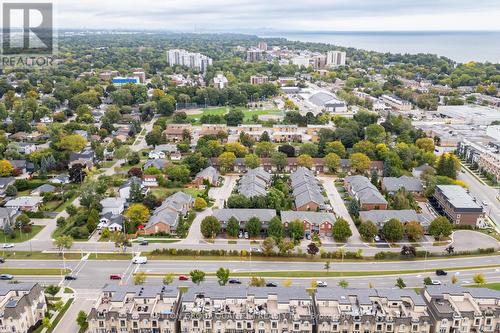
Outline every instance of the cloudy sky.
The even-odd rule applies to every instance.
[[[57,12],[57,25],[62,28],[116,28],[139,29],[160,29],[192,32],[219,31],[245,32],[250,31],[333,31],[342,30],[346,31],[401,30],[500,30],[500,0],[315,0],[311,1],[307,0],[54,0]]]

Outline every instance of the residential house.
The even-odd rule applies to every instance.
[[[371,161],[370,164],[369,170],[367,170],[367,173],[372,174],[376,174],[379,176],[383,176],[384,170],[384,162],[382,161]],[[349,159],[341,159],[340,164],[340,171],[345,172],[350,172],[352,171],[350,161]]]
[[[214,136],[220,134],[218,133],[223,133],[227,134],[228,133],[228,129],[226,124],[202,124],[201,127],[200,136],[210,135]]]
[[[162,134],[166,139],[168,141],[174,142],[178,142],[183,140],[186,134],[192,135],[192,125],[190,124],[167,124],[166,128],[162,133]]]
[[[281,219],[283,224],[286,230],[288,227],[289,223],[298,220],[304,223],[304,233],[307,238],[308,234],[310,236],[315,233],[318,234],[331,236],[333,226],[336,220],[334,215],[332,213],[309,211],[281,211]]]
[[[178,152],[178,149],[176,144],[164,144],[160,145],[157,145],[154,149],[155,152],[163,152],[170,155],[170,154]]]
[[[9,200],[5,205],[5,207],[10,208],[18,209],[22,211],[36,212],[39,208],[42,202],[43,202],[43,198],[39,196],[22,196]]]
[[[49,181],[54,184],[69,184],[70,182],[69,176],[68,175],[60,174],[62,175],[58,175],[50,179]]]
[[[34,171],[34,164],[31,162],[26,161],[28,160],[8,160],[17,172],[17,173],[22,175],[26,175]]]
[[[5,193],[6,189],[10,186],[13,186],[15,182],[15,178],[13,177],[0,177],[0,197],[5,197],[6,194]]]
[[[295,209],[298,211],[317,211],[326,209],[325,201],[320,187],[317,180],[310,169],[300,167],[290,175],[290,183],[293,190],[293,195],[295,199]]]
[[[396,219],[402,223],[405,224],[412,221],[419,222],[425,230],[427,230],[432,220],[432,216],[427,215],[418,213],[414,210],[407,209],[409,210],[381,210],[359,211],[359,217],[362,223],[370,221],[376,225],[380,230],[384,225],[385,223],[392,219]]]
[[[164,159],[166,158],[166,154],[164,152],[160,151],[153,150],[155,151],[149,151],[148,158],[151,159]]]
[[[276,211],[273,209],[213,209],[213,216],[217,218],[221,225],[222,230],[226,230],[227,224],[229,220],[233,217],[239,222],[241,231],[245,230],[246,224],[251,218],[256,217],[261,221],[263,229],[267,230],[268,225],[272,218],[276,217]]]
[[[409,193],[420,196],[423,195],[424,188],[422,183],[420,179],[412,177],[404,176],[399,177],[384,177],[381,182],[381,189],[391,195],[395,193],[399,190],[403,188]]]
[[[115,214],[112,212],[106,212],[108,213],[101,214],[101,216],[98,224],[96,228],[98,230],[108,229],[111,232],[116,232],[116,231],[120,232],[123,230],[124,224],[124,219],[123,215],[119,214]]]
[[[95,155],[92,149],[91,148],[87,148],[82,151],[83,152],[77,153],[71,153],[69,159],[68,168],[72,168],[74,164],[75,165],[79,164],[89,169],[91,169],[94,165],[95,159]]]
[[[119,193],[120,198],[122,198],[126,200],[129,200],[130,196],[130,191],[133,184],[134,184],[138,185],[140,190],[141,190],[142,194],[146,195],[148,191],[148,188],[144,185],[142,180],[140,178],[136,177],[130,177],[124,184],[120,186],[118,191]]]
[[[143,170],[146,170],[151,167],[156,168],[160,170],[164,170],[166,168],[167,164],[167,160],[163,159],[153,159],[146,161],[144,165],[143,166]]]
[[[160,233],[169,234],[173,234],[176,232],[180,217],[181,216],[186,216],[189,211],[193,208],[194,202],[194,198],[188,194],[181,192],[177,192],[165,199],[161,206],[157,207],[150,218],[144,229],[144,234],[156,234]]]
[[[5,332],[28,333],[34,331],[36,327],[39,327],[47,311],[47,305],[43,287],[37,283],[32,282],[24,283],[6,283],[2,282],[0,285],[0,332]]]
[[[52,185],[48,184],[44,184],[42,185],[41,185],[32,191],[31,192],[30,194],[32,195],[41,196],[46,193],[53,193],[56,191],[56,187]]]
[[[158,179],[158,176],[156,175],[143,175],[143,181],[142,183],[145,188],[159,187]]]
[[[421,179],[421,175],[425,172],[430,172],[435,170],[434,168],[426,164],[419,166],[412,169],[412,173],[413,177],[418,178],[416,179]]]
[[[238,188],[238,193],[239,193],[248,198],[260,196],[266,196],[268,186],[270,185],[272,176],[268,173],[261,167],[254,169],[250,169],[247,173],[243,175],[239,181]]]
[[[458,185],[437,185],[434,196],[434,201],[438,208],[438,213],[444,214],[453,224],[477,225],[478,221],[484,217],[484,211],[482,206],[477,203],[475,198],[472,198],[470,194],[462,187]]]
[[[386,200],[376,187],[372,184],[368,178],[364,176],[357,175],[355,176],[349,176],[344,179],[344,185],[346,189],[353,198],[353,199],[358,201],[361,210],[383,210],[387,209],[388,204]]]
[[[220,174],[219,173],[214,167],[210,166],[206,168],[197,173],[193,182],[193,183],[199,187],[203,185],[204,181],[206,181],[212,186],[218,186]]]
[[[101,200],[100,203],[102,207],[102,209],[101,214],[105,214],[110,212],[113,214],[117,215],[123,213],[125,206],[126,201],[125,199],[120,197],[120,198],[109,197]]]
[[[15,221],[17,217],[19,214],[19,212],[17,208],[10,208],[0,207],[0,228],[3,230],[10,227],[12,230],[12,226],[14,226]]]
[[[298,125],[273,125],[272,137],[272,141],[277,142],[302,142],[302,135],[298,130]]]

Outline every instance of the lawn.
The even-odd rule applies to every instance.
[[[25,276],[29,276],[33,275],[34,276],[42,275],[58,276],[62,274],[66,274],[70,273],[70,269],[63,270],[58,268],[10,268],[0,268],[0,274],[10,274],[15,276],[18,275]]]
[[[64,316],[67,311],[71,305],[74,299],[72,298],[70,298],[66,303],[61,310],[57,315],[53,322],[52,321],[52,325],[48,330],[47,328],[46,333],[52,333],[57,326],[60,321]]]
[[[21,234],[19,230],[15,230],[14,234],[16,238],[12,238],[9,236],[5,237],[3,230],[0,230],[0,241],[4,241],[6,243],[18,243],[27,241],[37,235],[44,227],[45,226],[33,225],[30,233],[23,233]]]
[[[243,123],[252,123],[254,122],[252,118],[254,114],[258,116],[263,115],[280,115],[283,113],[277,109],[249,109],[242,107],[233,108],[223,107],[216,107],[218,108],[213,108],[203,109],[202,113],[196,114],[190,114],[186,117],[191,120],[196,120],[199,124],[199,121],[202,115],[222,115],[226,114],[229,110],[234,109],[243,111],[244,115]]]
[[[498,291],[500,291],[500,283],[488,283],[481,286],[482,285],[471,285],[467,287],[482,288],[486,288]]]
[[[169,196],[175,192],[181,191],[191,195],[191,196],[196,197],[203,192],[195,188],[155,188],[151,190],[151,193],[158,197],[163,199]]]

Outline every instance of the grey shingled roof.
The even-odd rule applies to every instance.
[[[398,177],[386,177],[382,180],[385,190],[389,192],[395,192],[404,187],[408,192],[423,192],[423,187],[422,183],[419,179],[412,177],[404,176]]]
[[[396,219],[403,223],[414,221],[420,222],[421,220],[419,216],[415,210],[372,210],[370,211],[360,211],[359,213],[361,221],[370,221],[380,226],[381,226],[391,219]]]
[[[267,193],[267,187],[270,181],[271,181],[272,175],[264,170],[261,166],[260,168],[251,169],[244,175],[241,178],[238,187],[238,192],[248,198],[260,196],[265,196]]]
[[[313,202],[319,205],[319,206],[323,206],[325,203],[321,190],[316,179],[311,170],[300,166],[297,170],[290,175],[291,185],[293,189],[293,195],[295,199],[295,207],[302,207],[308,203]]]
[[[313,224],[318,225],[326,221],[331,222],[329,223],[334,224],[336,219],[333,214],[324,212],[302,211],[281,211],[281,219],[283,223],[287,222],[291,222],[295,220],[307,221]]]
[[[350,176],[345,178],[345,181],[350,184],[352,191],[357,197],[361,204],[387,204],[387,202],[383,196],[378,190],[370,181],[367,177],[357,175],[355,176]]]
[[[227,222],[231,217],[235,217],[239,221],[247,221],[253,217],[257,217],[262,222],[269,222],[272,218],[276,216],[276,211],[272,209],[213,209],[213,216],[217,218],[220,222]]]

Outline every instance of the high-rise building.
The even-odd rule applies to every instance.
[[[327,61],[327,57],[324,55],[317,55],[312,57],[312,63],[315,70],[316,68],[316,70],[325,68]]]
[[[301,67],[309,67],[310,65],[310,57],[302,55],[300,55],[291,59],[292,64]]]
[[[262,50],[254,48],[247,50],[247,62],[258,62],[262,60],[263,58],[263,54]]]
[[[327,55],[326,64],[326,65],[330,67],[345,66],[346,64],[346,52],[338,51],[328,51]]]
[[[228,83],[228,79],[222,74],[218,74],[214,77],[213,82],[214,80],[214,86],[219,89],[223,89],[223,88],[227,87]]]
[[[204,72],[207,70],[208,66],[212,65],[212,59],[202,54],[198,53],[194,53],[181,49],[173,49],[167,51],[167,61],[169,66],[179,65],[184,66]]]
[[[265,42],[259,42],[258,45],[258,49],[262,50],[263,51],[267,51],[268,47],[268,44]]]

